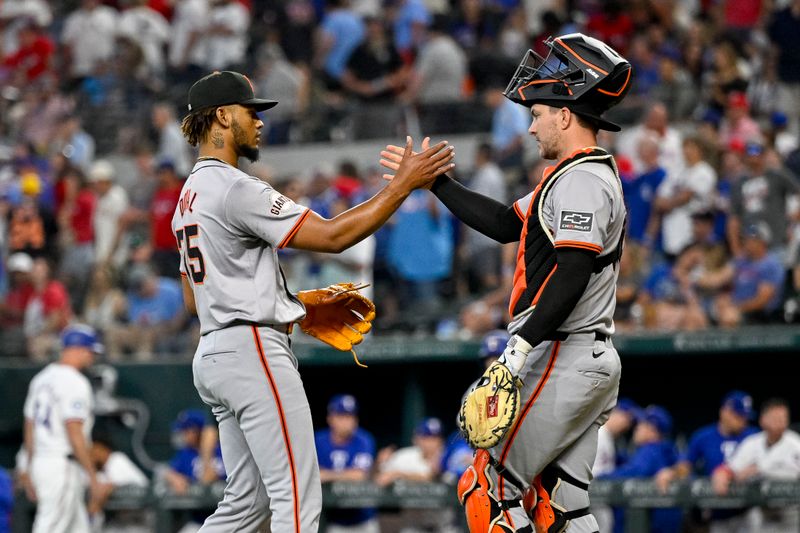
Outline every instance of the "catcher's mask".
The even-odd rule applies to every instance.
[[[620,131],[620,126],[602,118],[602,114],[622,100],[630,88],[631,64],[605,43],[580,33],[574,33],[554,38],[550,37],[545,43],[550,51],[545,59],[529,49],[504,92],[505,96],[516,103],[529,107],[537,103],[558,107],[565,107],[592,120],[603,130]]]

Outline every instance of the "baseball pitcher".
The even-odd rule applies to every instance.
[[[185,184],[171,224],[182,256],[180,265],[186,307],[200,318],[201,337],[193,362],[194,383],[203,401],[211,407],[218,423],[223,460],[228,476],[224,499],[200,530],[205,533],[265,531],[267,519],[273,532],[316,533],[321,509],[321,491],[310,411],[289,338],[292,325],[298,322],[303,330],[340,349],[351,349],[369,329],[375,308],[349,284],[295,294],[288,292],[276,250],[285,247],[321,252],[341,252],[376,231],[414,189],[426,185],[452,167],[453,150],[444,141],[418,155],[412,153],[412,141],[409,137],[396,180],[369,200],[329,220],[292,201],[262,181],[237,169],[240,157],[257,160],[263,123],[258,114],[278,103],[255,97],[251,82],[239,72],[215,72],[194,83],[188,94],[189,112],[181,126],[188,143],[199,146],[199,158]]]

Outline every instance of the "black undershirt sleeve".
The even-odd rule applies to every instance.
[[[593,270],[594,261],[597,254],[591,251],[575,248],[563,247],[556,249],[557,267],[541,294],[534,310],[517,334],[534,346],[553,335],[569,316],[582,296],[587,286]]]
[[[436,179],[431,190],[457,218],[473,229],[501,243],[506,243],[518,241],[523,227],[522,223],[513,206],[506,206],[495,200],[470,190],[449,177],[442,175]]]

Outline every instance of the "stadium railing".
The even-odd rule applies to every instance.
[[[763,480],[751,483],[732,485],[728,496],[715,495],[708,478],[699,478],[691,481],[673,484],[664,494],[649,479],[633,479],[617,481],[594,481],[590,490],[593,505],[613,505],[627,508],[625,533],[640,533],[649,531],[648,509],[656,508],[704,508],[723,509],[744,508],[761,505],[780,507],[800,505],[800,482]],[[454,486],[443,483],[407,483],[399,482],[385,488],[371,483],[336,482],[323,485],[323,504],[325,509],[339,509],[373,507],[386,510],[397,509],[441,509],[458,507]],[[105,511],[149,510],[155,514],[154,533],[170,533],[175,530],[176,519],[190,511],[212,511],[222,496],[224,483],[207,486],[192,486],[183,496],[171,493],[162,487],[121,487],[116,490],[105,507]],[[18,533],[29,532],[35,506],[25,498],[24,493],[18,493],[13,518],[13,532]]]

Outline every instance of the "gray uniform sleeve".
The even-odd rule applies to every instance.
[[[524,221],[532,200],[533,198],[533,191],[522,198],[519,199],[514,202],[514,208],[516,212],[520,219]]]
[[[600,255],[605,248],[613,210],[613,196],[606,183],[597,176],[584,170],[576,169],[558,179],[548,199],[552,206],[554,242],[555,247],[569,247],[590,250]]]
[[[290,241],[310,213],[307,208],[300,206],[265,183],[255,178],[243,178],[234,183],[228,191],[224,204],[225,217],[234,228],[243,232],[260,238],[276,248],[282,248]]]

